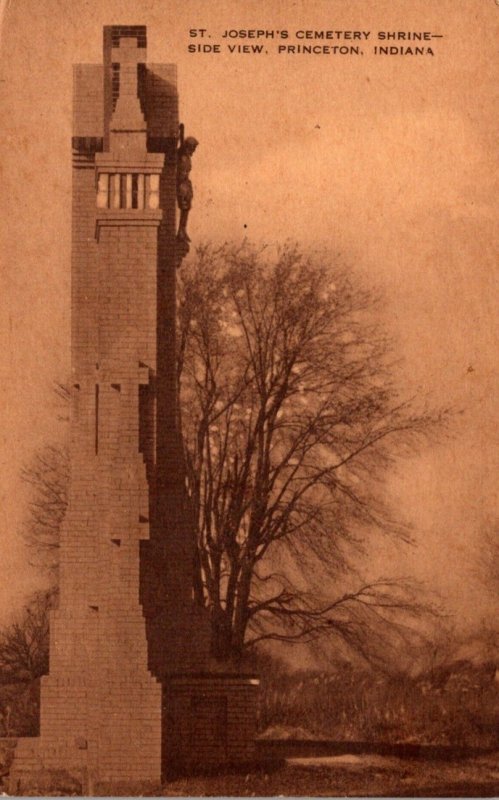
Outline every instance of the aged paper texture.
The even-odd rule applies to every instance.
[[[394,513],[391,535],[370,534],[338,578],[340,593],[351,588],[354,573],[369,582],[409,580],[424,608],[416,628],[419,644],[384,659],[370,654],[369,635],[356,655],[333,641],[316,649],[275,640],[250,668],[261,674],[264,701],[259,723],[272,764],[243,776],[186,778],[162,790],[174,794],[386,795],[411,794],[497,794],[498,664],[498,307],[497,151],[499,2],[495,0],[279,0],[221,0],[213,5],[199,0],[3,0],[1,33],[2,171],[1,373],[0,506],[0,637],[25,618],[26,603],[53,584],[54,577],[26,541],[45,472],[33,479],[33,465],[64,449],[68,438],[67,403],[60,395],[71,380],[71,256],[73,64],[102,64],[103,26],[147,26],[147,63],[177,65],[180,122],[199,145],[184,155],[184,208],[188,214],[189,262],[200,245],[248,242],[255,252],[274,253],[286,246],[329,260],[382,297],[375,320],[393,344],[390,377],[420,415],[444,413],[441,429],[384,456],[378,466],[382,497]],[[31,722],[7,720],[18,695],[1,692],[14,681],[0,656],[0,738],[37,734],[36,698]],[[402,762],[419,745],[443,749],[430,756],[441,761]],[[27,693],[39,675],[15,674]],[[356,532],[365,535],[367,520],[360,514]],[[350,706],[336,700],[343,693],[356,698]],[[307,592],[319,591],[303,574]]]

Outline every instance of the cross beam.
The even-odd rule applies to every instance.
[[[145,130],[144,119],[140,107],[138,96],[138,75],[137,64],[146,62],[146,49],[138,47],[138,40],[134,37],[121,37],[118,47],[111,48],[111,61],[120,65],[119,94],[115,111],[110,128],[116,130],[141,131]]]
[[[137,39],[134,37],[122,37],[120,40],[119,47],[113,47],[111,51],[111,59],[112,63],[117,63],[121,65],[131,67],[140,63],[145,63],[146,59],[146,52],[145,48],[139,48]]]

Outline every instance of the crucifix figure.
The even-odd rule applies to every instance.
[[[177,152],[177,200],[180,211],[180,217],[177,238],[182,242],[189,243],[190,239],[187,233],[187,223],[189,212],[191,208],[193,193],[192,183],[189,177],[191,171],[192,165],[191,157],[195,151],[198,145],[198,141],[193,137],[188,137],[181,142]]]

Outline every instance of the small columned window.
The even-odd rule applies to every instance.
[[[97,201],[97,208],[107,208],[109,201],[109,180],[110,176],[106,173],[101,173],[98,178]]]
[[[97,207],[115,209],[135,209],[139,210],[144,208],[159,209],[159,174],[133,173],[100,173],[98,177],[97,192]]]
[[[148,178],[147,183],[147,204],[150,209],[155,209],[159,208],[159,175],[155,174],[147,175]]]

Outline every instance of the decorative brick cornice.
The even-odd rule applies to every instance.
[[[99,240],[99,232],[102,227],[158,227],[163,219],[163,213],[161,209],[99,209],[96,214],[96,239]]]
[[[162,172],[164,163],[164,153],[144,153],[142,157],[133,156],[123,153],[114,153],[104,152],[95,154],[95,164],[99,172],[120,172],[149,174]]]

